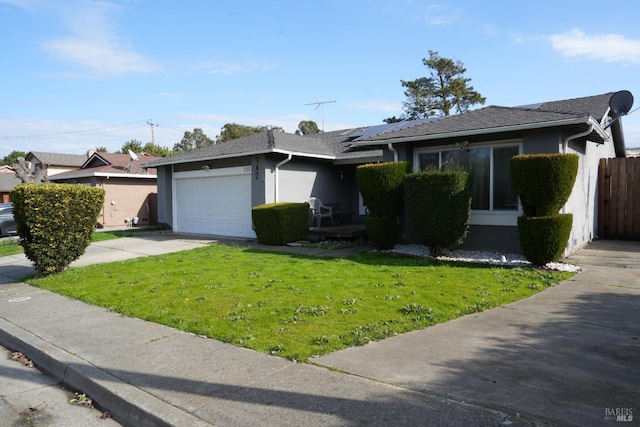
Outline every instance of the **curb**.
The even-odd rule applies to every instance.
[[[104,410],[108,410],[114,420],[126,426],[139,427],[180,427],[185,426],[210,427],[210,424],[112,375],[108,372],[51,344],[5,320],[0,317],[0,345],[14,351],[20,351],[40,369],[71,388],[86,394]]]

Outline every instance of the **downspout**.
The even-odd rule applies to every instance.
[[[593,123],[590,123],[589,128],[585,131],[575,134],[569,136],[564,138],[563,142],[562,153],[567,154],[568,143],[573,140],[589,135],[593,131],[594,127]],[[562,206],[561,213],[566,215],[566,204]],[[569,251],[568,247],[565,247],[564,254],[565,256],[568,255]],[[571,230],[570,235],[570,240],[573,236],[573,230]]]
[[[393,147],[393,143],[389,142],[391,143],[388,143],[388,149],[393,153],[394,157],[394,162],[398,162],[398,151]]]
[[[616,119],[611,126],[611,129],[616,157],[621,158],[626,158],[626,150],[623,131],[622,128],[622,124],[620,118]]]
[[[593,130],[593,124],[591,123],[586,131],[581,132],[564,138],[562,152],[566,155],[567,151],[569,141],[589,135]]]
[[[593,131],[593,124],[590,124],[588,129],[587,130],[564,138],[563,143],[562,152],[563,154],[567,154],[568,142],[588,135]],[[564,214],[566,213],[566,205],[562,207],[561,213]]]
[[[285,164],[292,160],[292,155],[290,152],[287,157],[283,160],[275,165],[274,172],[275,173],[274,182],[275,187],[274,202],[278,202],[278,187],[279,189],[278,180],[278,172],[280,167]]]

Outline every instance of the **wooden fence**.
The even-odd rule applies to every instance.
[[[599,187],[599,206],[598,223],[599,237],[604,238],[634,240],[640,240],[640,157],[601,159],[599,166],[599,175],[598,179]]]

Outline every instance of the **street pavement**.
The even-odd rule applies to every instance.
[[[86,404],[87,400],[82,400],[51,377],[40,372],[36,367],[28,366],[21,361],[12,359],[13,353],[0,346],[0,375],[2,387],[0,389],[0,426],[23,427],[60,427],[75,426],[98,427],[115,427],[121,425],[109,418],[108,414]],[[69,403],[73,398],[83,403],[74,404]]]
[[[23,257],[0,257],[0,345],[23,352],[52,377],[90,396],[123,425],[139,426],[346,425],[510,425],[615,425],[620,414],[639,421],[640,383],[640,310],[640,242],[600,242],[595,242],[569,259],[583,266],[584,271],[569,280],[528,299],[421,330],[313,359],[310,364],[296,363],[111,312],[26,285],[18,280],[33,270]],[[74,265],[84,265],[193,248],[211,243],[210,239],[166,233],[94,243]],[[321,256],[328,253],[302,248],[278,248]],[[252,242],[238,241],[232,244],[248,245]]]

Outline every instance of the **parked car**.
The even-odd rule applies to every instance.
[[[17,234],[16,224],[13,215],[13,208],[12,203],[0,203],[0,237],[4,237]]]

